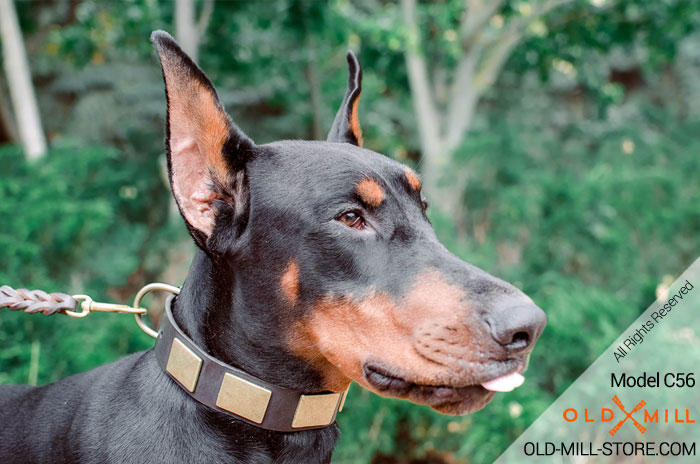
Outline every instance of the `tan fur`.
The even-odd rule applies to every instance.
[[[206,166],[216,174],[222,182],[227,180],[228,170],[222,155],[222,148],[229,135],[229,125],[228,118],[223,109],[218,105],[214,94],[200,82],[188,75],[187,70],[182,67],[180,60],[174,53],[167,52],[162,55],[162,61],[168,94],[169,108],[169,118],[171,141],[177,141],[185,138],[192,137],[197,141],[198,147],[206,162]]]
[[[349,122],[350,128],[358,143],[358,146],[363,147],[363,142],[362,131],[360,127],[358,115],[358,107],[360,96],[358,96],[353,103]]]
[[[417,175],[411,168],[407,167],[405,169],[405,176],[410,186],[415,190],[419,190],[423,187]]]
[[[283,274],[281,280],[281,287],[284,294],[288,300],[292,305],[296,305],[299,294],[299,272],[296,260],[291,260]]]
[[[347,377],[338,367],[334,365],[320,353],[318,345],[318,339],[308,321],[299,321],[293,325],[288,333],[287,343],[294,355],[304,360],[315,368],[323,376],[323,389],[328,391],[339,392],[346,390],[353,379]]]
[[[329,296],[315,305],[309,318],[293,327],[288,340],[293,352],[321,368],[326,378],[336,380],[344,377],[358,382],[373,391],[372,386],[363,380],[363,365],[370,360],[401,368],[403,376],[415,383],[452,385],[463,381],[457,360],[475,360],[478,341],[470,329],[470,310],[463,290],[447,283],[438,271],[432,270],[419,277],[407,295],[396,301],[384,293],[374,293],[361,300],[345,297]]]
[[[356,185],[356,190],[362,201],[371,206],[376,207],[380,205],[384,198],[384,191],[380,185],[374,180],[369,178],[365,178]]]

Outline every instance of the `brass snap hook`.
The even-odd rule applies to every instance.
[[[81,318],[88,316],[92,311],[103,312],[111,312],[133,314],[145,314],[147,310],[140,308],[133,308],[127,305],[119,304],[95,302],[90,296],[81,294],[72,296],[80,303],[81,312],[66,310],[65,314],[72,317]]]

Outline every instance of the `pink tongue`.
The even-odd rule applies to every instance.
[[[517,373],[511,373],[495,379],[483,383],[482,387],[488,390],[498,392],[508,392],[522,385],[525,379],[521,374]]]

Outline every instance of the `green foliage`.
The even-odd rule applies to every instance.
[[[0,214],[3,218],[0,234],[0,282],[16,287],[39,288],[43,290],[83,293],[110,301],[119,296],[118,287],[127,286],[129,275],[139,272],[152,276],[160,271],[161,262],[149,269],[146,257],[153,237],[142,217],[133,214],[139,196],[131,182],[136,166],[120,163],[119,152],[112,148],[88,146],[79,149],[71,146],[56,147],[39,163],[27,163],[20,148],[4,145],[0,150],[0,164],[4,168],[0,183]],[[151,344],[130,321],[111,315],[98,315],[85,320],[68,320],[62,316],[47,317],[2,311],[0,319],[0,383],[46,383],[117,358],[129,351],[147,348]]]
[[[620,100],[624,94],[618,83],[610,79],[609,68],[625,71],[638,67],[644,72],[653,72],[672,61],[682,40],[700,27],[698,12],[700,0],[674,0],[658,2],[646,2],[641,0],[609,1],[592,2],[587,0],[576,2],[543,19],[535,33],[530,34],[511,59],[511,69],[524,70],[537,69],[541,78],[545,80],[549,79],[553,69],[564,63],[567,71],[573,74],[575,81],[583,86],[590,98],[603,108]],[[611,56],[615,61],[611,63]]]

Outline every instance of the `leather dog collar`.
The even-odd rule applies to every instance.
[[[172,315],[171,306],[174,296],[169,296],[165,306],[165,317],[162,318],[155,346],[155,353],[161,368],[190,396],[199,402],[213,409],[232,416],[256,426],[273,431],[289,432],[326,427],[334,422],[336,415],[342,408],[347,392],[335,393],[304,394],[294,390],[273,385],[250,374],[220,361],[208,354],[199,347],[179,328]]]

